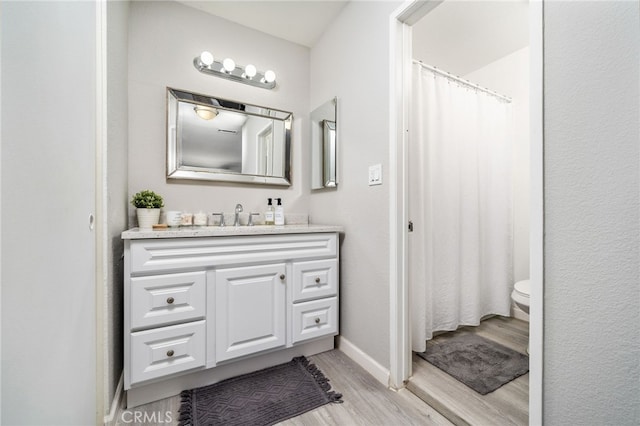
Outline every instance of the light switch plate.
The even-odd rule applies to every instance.
[[[382,168],[381,164],[377,164],[375,165],[369,166],[368,181],[369,186],[377,185],[381,185],[382,183]]]

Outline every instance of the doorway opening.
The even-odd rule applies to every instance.
[[[542,112],[542,4],[518,2],[477,2],[429,1],[413,3],[400,9],[392,17],[392,61],[397,65],[392,73],[392,98],[396,103],[392,140],[391,157],[395,184],[392,188],[392,200],[396,203],[392,207],[392,259],[391,318],[391,386],[402,387],[412,377],[412,321],[409,314],[410,276],[409,256],[410,240],[406,225],[411,218],[409,214],[409,201],[413,194],[409,192],[410,173],[409,156],[411,129],[409,117],[411,112],[411,61],[416,59],[508,95],[527,108],[518,112],[519,117],[530,122],[527,131],[529,144],[518,144],[514,156],[519,174],[515,177],[516,187],[528,186],[530,191],[517,190],[515,203],[516,225],[514,229],[514,250],[513,281],[529,278],[532,284],[530,316],[530,368],[528,388],[529,422],[541,423],[542,386]],[[465,30],[477,31],[484,25],[483,35],[498,35],[498,42],[484,40],[476,34],[465,40]],[[426,57],[414,57],[421,47],[421,37],[431,41]],[[524,85],[524,97],[522,91],[522,79],[508,77],[517,74],[530,73],[530,82]],[[513,35],[509,32],[520,31],[524,26],[526,33]],[[509,23],[500,29],[499,21]],[[481,43],[469,46],[470,40]],[[510,13],[519,19],[505,17]],[[457,43],[465,48],[451,47]],[[520,312],[515,318],[525,318]]]

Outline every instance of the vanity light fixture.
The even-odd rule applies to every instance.
[[[263,73],[257,70],[255,66],[250,64],[245,67],[236,64],[234,60],[230,58],[226,58],[221,61],[216,61],[211,53],[207,51],[203,51],[198,57],[194,58],[193,64],[196,69],[203,73],[216,76],[266,89],[273,89],[276,85],[276,74],[272,70],[268,70]]]
[[[205,106],[196,105],[194,108],[195,113],[201,118],[205,120],[211,120],[216,117],[218,113],[217,109]]]

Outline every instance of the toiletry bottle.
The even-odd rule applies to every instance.
[[[268,204],[267,208],[265,212],[265,225],[274,225],[275,223],[275,217],[274,208],[272,204],[272,198],[268,198]]]
[[[274,218],[276,226],[285,224],[284,211],[282,204],[282,200],[281,198],[277,198],[277,204],[275,208],[275,218]]]
[[[207,216],[205,212],[199,211],[199,212],[194,214],[193,217],[193,225],[198,226],[206,226],[207,224]]]

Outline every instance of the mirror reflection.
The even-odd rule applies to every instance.
[[[291,113],[168,88],[167,147],[167,177],[173,179],[195,179],[283,185],[290,185],[290,133],[292,117]]]
[[[312,172],[311,189],[336,188],[338,183],[337,170],[337,98],[333,98],[320,106],[313,111],[310,118],[311,124]]]

